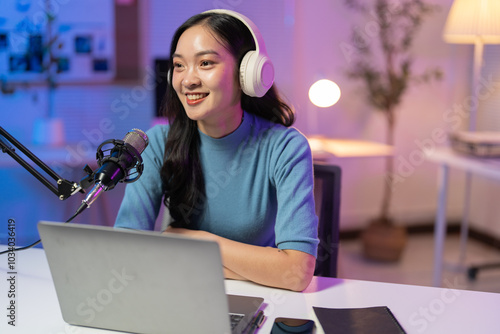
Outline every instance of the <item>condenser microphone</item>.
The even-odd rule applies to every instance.
[[[94,174],[94,187],[85,198],[77,212],[81,212],[88,207],[105,191],[113,189],[117,183],[122,182],[128,183],[136,181],[142,175],[143,167],[141,154],[147,146],[149,142],[147,135],[141,130],[137,129],[133,129],[125,135],[124,140],[109,140],[102,143],[97,150],[97,157],[99,168]],[[111,149],[103,150],[104,146],[113,144]]]

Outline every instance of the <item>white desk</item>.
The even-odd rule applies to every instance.
[[[500,318],[497,313],[500,308],[500,294],[478,292],[459,290],[340,279],[322,278],[315,277],[312,283],[303,293],[299,293],[265,287],[248,282],[234,281],[226,281],[227,292],[233,294],[262,296],[265,300],[265,313],[268,317],[258,333],[269,333],[275,317],[291,317],[315,319],[312,306],[335,308],[352,308],[384,305],[388,306],[408,333],[451,333],[455,334],[466,333],[500,333]],[[95,333],[117,333],[108,331],[70,326],[64,323],[59,308],[55,291],[43,250],[33,249],[18,253],[16,260],[18,271],[17,327],[7,325],[6,311],[7,295],[7,257],[0,257],[0,303],[2,311],[0,318],[0,333],[74,334]]]
[[[312,151],[313,158],[319,160],[328,160],[333,157],[342,158],[352,158],[375,157],[387,157],[393,155],[393,147],[391,146],[375,142],[351,139],[330,138],[322,136],[312,135],[307,137],[309,143]]]
[[[434,264],[433,285],[437,287],[441,286],[442,282],[443,254],[446,231],[446,217],[447,199],[449,172],[450,167],[463,170],[471,174],[484,176],[493,179],[500,180],[500,159],[495,159],[477,158],[458,153],[447,147],[441,147],[430,150],[424,152],[428,160],[438,163],[441,167],[438,179],[438,204],[435,222],[434,242],[435,246],[434,255]],[[465,218],[462,222],[462,236],[467,229],[467,214],[465,214]]]

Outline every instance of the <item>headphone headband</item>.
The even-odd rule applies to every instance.
[[[256,26],[249,18],[242,14],[231,10],[223,9],[212,9],[214,10],[209,10],[202,13],[203,14],[213,13],[218,14],[225,14],[236,18],[240,20],[247,27],[251,34],[254,40],[256,47],[256,51],[264,54],[268,54],[267,53],[264,41],[262,36],[260,32]]]

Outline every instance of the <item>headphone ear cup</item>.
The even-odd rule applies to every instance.
[[[240,84],[243,92],[248,95],[254,97],[260,97],[264,96],[274,83],[274,68],[270,59],[265,54],[260,54],[256,51],[248,51],[242,59],[240,66]]]

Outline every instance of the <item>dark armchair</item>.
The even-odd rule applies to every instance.
[[[340,167],[332,165],[314,164],[314,188],[316,211],[319,219],[318,228],[318,235],[320,242],[318,248],[318,252],[315,271],[315,276],[333,277],[337,277],[337,264],[339,245],[339,227],[340,205],[341,173]]]

